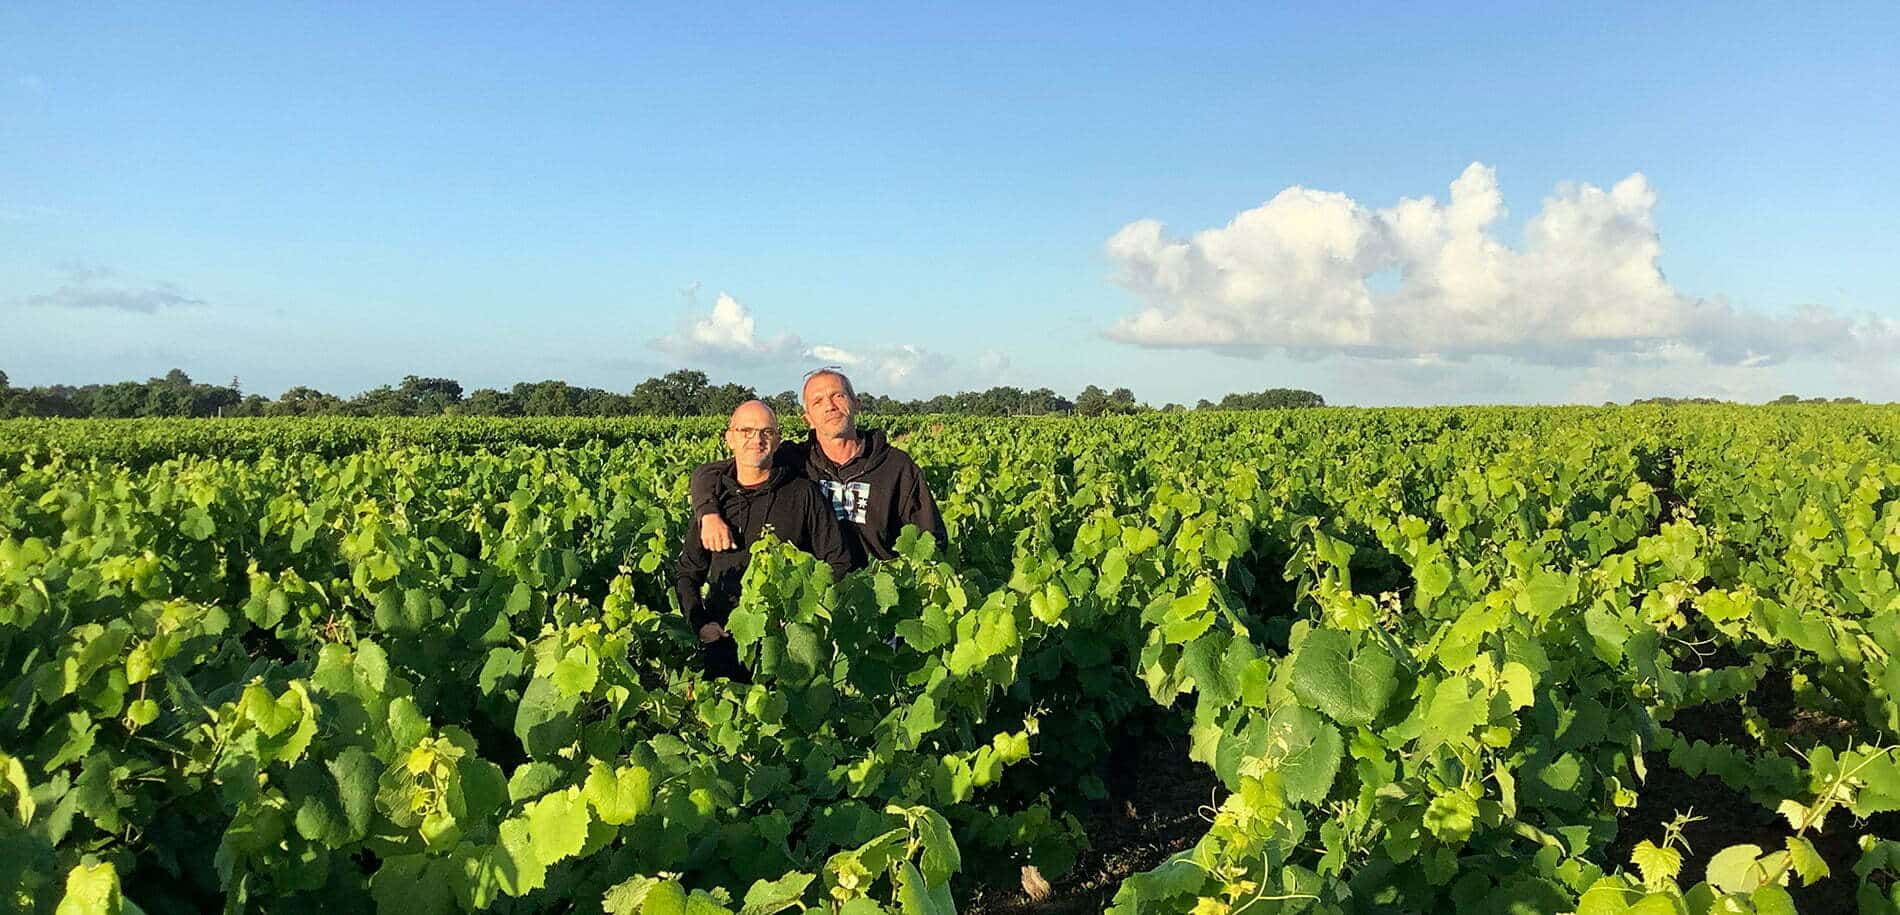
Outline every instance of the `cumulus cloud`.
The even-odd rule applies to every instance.
[[[931,383],[954,367],[951,358],[910,344],[805,344],[799,335],[790,332],[768,337],[761,335],[758,320],[750,309],[728,294],[720,293],[709,312],[695,312],[686,319],[677,333],[651,341],[652,348],[693,361],[728,365],[790,365],[798,362],[844,367],[861,387],[868,385],[880,390],[913,389],[914,385]],[[691,303],[700,285],[696,283],[680,292]]]
[[[129,283],[117,281],[115,271],[102,266],[81,264],[68,264],[60,266],[66,282],[51,292],[25,297],[19,301],[27,306],[59,309],[114,310],[151,314],[168,309],[206,304],[204,300],[191,296],[175,284],[167,282]]]
[[[1760,364],[1747,361],[1725,361],[1713,358],[1707,350],[1682,342],[1667,342],[1639,348],[1628,353],[1604,354],[1578,376],[1569,387],[1567,400],[1580,403],[1621,402],[1644,397],[1709,397],[1740,402],[1763,402],[1779,395],[1787,383],[1780,374],[1756,371]]]
[[[756,319],[744,305],[730,295],[722,292],[716,299],[710,312],[689,320],[679,333],[653,341],[656,348],[688,357],[757,360],[783,359],[799,352],[803,346],[796,335],[784,334],[767,339],[759,335]]]
[[[842,365],[854,365],[862,362],[862,358],[851,352],[838,347],[820,344],[806,351],[805,355],[810,358]]]
[[[846,368],[854,377],[854,381],[861,386],[869,380],[888,388],[906,388],[941,377],[951,369],[953,362],[946,356],[910,344],[879,346],[852,351],[821,343],[807,351],[806,356]]]
[[[1741,312],[1722,301],[1690,298],[1672,287],[1658,265],[1662,247],[1653,216],[1657,193],[1639,172],[1606,189],[1587,184],[1560,184],[1525,225],[1521,247],[1506,246],[1492,232],[1507,211],[1494,169],[1474,162],[1450,185],[1448,199],[1411,198],[1374,210],[1342,194],[1293,186],[1220,227],[1175,239],[1154,219],[1129,223],[1108,239],[1105,250],[1116,266],[1115,281],[1143,299],[1147,306],[1112,325],[1110,338],[1146,346],[1203,348],[1250,356],[1277,349],[1298,353],[1344,352],[1377,357],[1504,355],[1536,363],[1585,363],[1603,354],[1649,351],[1666,344],[1688,347],[1716,364],[1763,365],[1802,355],[1873,351],[1900,341],[1900,326],[1891,320],[1843,317],[1818,306],[1806,306],[1788,318]],[[1396,287],[1378,281],[1396,274]]]

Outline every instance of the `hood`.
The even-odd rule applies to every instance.
[[[776,491],[798,477],[792,469],[776,463],[769,469],[766,481],[757,487],[746,487],[738,481],[736,470],[737,466],[735,460],[725,469],[723,476],[732,491],[746,498],[750,498]]]
[[[850,473],[843,473],[825,454],[815,431],[808,434],[805,444],[807,462],[827,477],[858,477],[875,472],[891,451],[885,432],[879,429],[858,429],[858,435],[862,443],[862,450],[848,465]]]

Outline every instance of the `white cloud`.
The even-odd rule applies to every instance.
[[[681,355],[698,358],[748,360],[752,361],[786,359],[799,352],[802,346],[798,336],[786,334],[768,339],[759,337],[756,320],[744,305],[723,291],[717,298],[710,312],[689,321],[680,333],[653,341],[655,348]]]
[[[165,282],[127,284],[110,282],[117,272],[105,267],[81,264],[66,264],[59,267],[67,281],[51,292],[24,297],[18,301],[26,306],[58,309],[115,310],[149,314],[172,308],[206,305],[205,301],[188,294],[176,284]]]
[[[807,351],[806,355],[847,369],[853,376],[854,384],[862,387],[868,380],[886,389],[913,390],[920,384],[942,381],[942,376],[952,368],[953,361],[946,356],[910,344],[878,346],[851,351],[830,345],[820,344]]]
[[[834,346],[824,345],[817,345],[806,351],[805,355],[810,358],[846,366],[857,364],[863,360],[854,353]]]
[[[1759,363],[1724,361],[1712,358],[1707,349],[1681,342],[1667,342],[1629,352],[1602,355],[1571,384],[1567,400],[1580,403],[1621,402],[1650,397],[1706,397],[1748,403],[1764,402],[1782,393],[1788,381],[1782,372],[1758,372]]]
[[[1342,194],[1291,187],[1219,228],[1171,239],[1154,219],[1129,223],[1107,240],[1106,251],[1118,268],[1114,279],[1148,304],[1112,325],[1110,338],[1146,346],[1203,348],[1250,356],[1279,348],[1295,353],[1345,352],[1378,357],[1504,355],[1530,362],[1580,364],[1602,354],[1651,352],[1667,344],[1687,345],[1715,364],[1762,365],[1813,353],[1871,353],[1900,340],[1900,325],[1888,319],[1847,318],[1811,305],[1786,318],[1740,312],[1719,300],[1692,299],[1673,288],[1660,269],[1661,241],[1652,216],[1657,196],[1642,173],[1633,174],[1607,189],[1587,184],[1561,184],[1526,224],[1521,249],[1497,241],[1491,229],[1507,212],[1493,168],[1474,162],[1451,185],[1448,201],[1409,197],[1388,208],[1373,210]],[[1372,277],[1396,272],[1397,288],[1375,288]]]
[[[747,307],[728,294],[720,293],[709,312],[689,316],[677,333],[652,341],[652,348],[697,362],[712,364],[787,365],[800,362],[836,365],[847,369],[858,386],[879,392],[919,390],[919,385],[939,384],[954,364],[949,357],[909,344],[804,344],[799,335],[787,333],[768,338],[761,336],[757,319]],[[690,302],[699,285],[695,284],[680,291]]]

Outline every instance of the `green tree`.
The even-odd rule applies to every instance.
[[[296,386],[286,390],[266,408],[266,416],[307,416],[339,413],[344,405],[340,398],[306,386]]]
[[[770,406],[784,419],[802,414],[802,405],[799,401],[799,395],[791,390],[787,390],[763,399]]]
[[[1313,408],[1325,406],[1324,397],[1314,392],[1301,389],[1272,388],[1254,393],[1231,393],[1223,397],[1218,405],[1213,405],[1215,409],[1230,410],[1255,410]]]
[[[1074,401],[1074,413],[1080,416],[1101,416],[1111,411],[1112,404],[1107,393],[1097,386],[1089,385],[1078,394]]]
[[[347,413],[360,416],[405,416],[414,415],[414,403],[400,391],[390,385],[382,385],[362,393],[348,401],[345,407]]]
[[[759,398],[754,389],[734,383],[728,383],[708,388],[699,407],[699,415],[722,416],[729,415],[740,403]]]
[[[577,397],[573,400],[575,415],[590,416],[624,416],[633,415],[630,400],[627,396],[595,388],[581,389]]]
[[[706,374],[696,370],[680,369],[657,378],[650,378],[638,384],[630,394],[632,411],[638,415],[685,416],[700,415],[707,401],[710,382]]]
[[[561,380],[545,380],[537,383],[518,383],[512,387],[512,395],[519,404],[523,416],[568,416],[577,414],[578,391]]]
[[[441,415],[462,401],[463,389],[459,382],[444,378],[424,378],[409,374],[402,379],[398,392],[410,401],[412,406],[410,415]]]
[[[521,416],[521,407],[511,394],[490,388],[482,388],[474,391],[459,405],[458,412],[464,415],[483,416]]]

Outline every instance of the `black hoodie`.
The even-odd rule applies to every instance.
[[[894,543],[906,524],[916,525],[921,532],[932,533],[940,549],[948,545],[946,529],[921,471],[906,452],[889,444],[882,430],[860,429],[857,433],[862,443],[859,454],[840,467],[825,456],[814,432],[805,442],[784,442],[775,453],[775,464],[816,483],[828,499],[838,522],[843,528],[853,567],[864,567],[870,560],[895,558]],[[694,533],[697,537],[698,518],[709,512],[718,512],[730,526],[736,518],[724,510],[721,490],[733,481],[730,460],[700,466],[690,478]]]
[[[825,495],[816,485],[781,466],[774,466],[766,482],[752,488],[740,485],[730,460],[703,465],[695,471],[695,479],[710,468],[717,482],[719,513],[733,529],[738,549],[714,553],[702,547],[698,513],[690,521],[676,566],[675,584],[680,606],[696,631],[708,622],[724,625],[739,600],[742,580],[749,562],[751,547],[769,524],[777,537],[831,565],[835,576],[841,577],[851,569],[851,555]],[[704,598],[700,587],[709,583]]]

